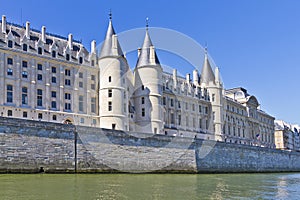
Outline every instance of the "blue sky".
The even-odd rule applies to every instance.
[[[68,33],[73,33],[75,39],[82,40],[83,44],[89,49],[91,40],[95,39],[99,43],[103,40],[108,22],[108,11],[112,9],[114,26],[117,32],[122,32],[128,30],[145,26],[145,18],[149,17],[150,26],[172,29],[188,35],[202,45],[208,44],[209,53],[219,68],[226,88],[244,86],[250,94],[255,94],[261,104],[261,108],[277,118],[293,123],[300,123],[299,113],[300,109],[300,92],[299,88],[300,62],[300,1],[296,0],[204,0],[182,1],[153,0],[149,1],[133,0],[122,1],[110,0],[61,1],[55,0],[40,1],[36,0],[16,0],[12,1],[0,0],[0,15],[6,14],[8,21],[20,24],[30,20],[32,28],[40,29],[43,24],[47,27],[47,31],[67,37]],[[180,70],[185,74],[185,62],[175,61],[162,53],[159,57],[162,62]]]

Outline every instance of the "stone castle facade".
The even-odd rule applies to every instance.
[[[31,29],[28,21],[25,27],[7,23],[4,15],[1,22],[0,45],[0,110],[1,116],[21,118],[61,123],[72,123],[77,125],[99,127],[103,128],[177,136],[196,137],[203,139],[214,140],[249,145],[254,145],[274,148],[274,118],[259,109],[259,104],[255,96],[249,94],[244,88],[224,89],[218,68],[213,70],[206,52],[201,73],[194,69],[191,78],[188,73],[185,78],[177,75],[176,68],[172,74],[165,72],[161,66],[154,46],[152,42],[147,28],[142,46],[138,51],[138,59],[135,68],[131,71],[110,19],[105,39],[99,52],[96,51],[96,42],[92,40],[90,53],[80,42],[73,40],[72,33],[66,38],[57,35],[46,33],[46,27],[42,27],[41,31]]]

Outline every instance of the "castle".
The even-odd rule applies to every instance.
[[[171,74],[164,71],[159,61],[159,57],[151,40],[148,28],[146,28],[144,42],[138,52],[138,57],[136,65],[132,73],[110,19],[105,39],[99,52],[97,53],[95,40],[91,42],[91,48],[90,52],[78,41],[73,40],[72,33],[66,38],[46,32],[46,27],[42,27],[41,31],[31,29],[28,21],[25,27],[7,22],[6,17],[2,15],[0,39],[0,116],[22,118],[60,123],[71,123],[83,126],[91,126],[111,129],[188,137],[196,137],[202,139],[221,141],[225,142],[274,148],[274,118],[259,109],[259,103],[255,96],[249,94],[245,88],[224,89],[218,68],[212,69],[209,58],[206,52],[201,73],[196,70],[192,71],[192,78],[189,73],[184,77],[178,76],[175,68]]]

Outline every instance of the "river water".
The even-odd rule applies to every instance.
[[[150,200],[160,199],[169,200],[178,199],[182,200],[187,199],[291,199],[300,200],[300,173],[289,173],[287,174],[200,174],[196,175],[184,174],[75,174],[0,174],[0,200],[15,200],[19,199],[26,200],[38,200],[42,199],[65,200],[69,199],[74,200],[87,200],[91,199],[96,200],[126,199],[131,200],[135,199]]]

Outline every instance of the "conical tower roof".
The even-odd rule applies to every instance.
[[[214,82],[215,80],[215,76],[211,67],[208,57],[207,52],[205,52],[205,54],[204,63],[202,68],[201,75],[200,84],[204,83],[207,84],[210,82]]]
[[[114,42],[113,40],[116,35],[115,31],[112,24],[112,20],[110,16],[110,19],[106,35],[104,42],[103,42],[99,56],[100,58],[108,56],[122,56],[124,55],[122,51],[121,47],[116,37],[116,42],[115,46],[113,43]]]
[[[151,40],[148,30],[148,27],[147,27],[145,36],[143,44],[141,49],[140,52],[136,66],[137,67],[145,66],[150,65],[156,65],[160,64],[160,63],[155,50],[154,51],[154,61],[155,62],[151,61],[150,49],[154,47]]]

